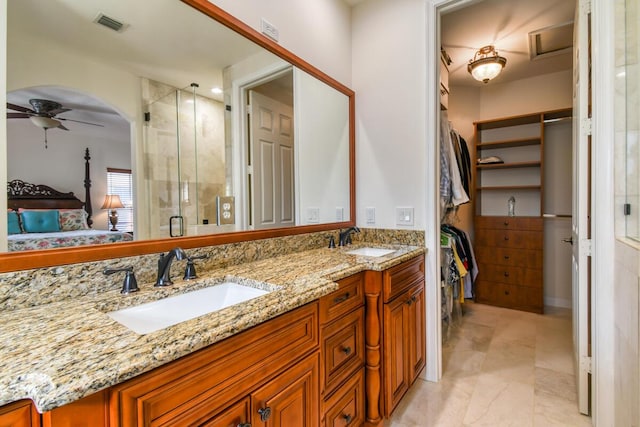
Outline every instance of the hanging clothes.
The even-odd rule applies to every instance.
[[[467,180],[466,189],[462,179],[461,169],[470,171],[470,164],[466,167],[464,161],[463,148],[456,133],[456,137],[452,137],[452,131],[446,111],[441,112],[440,129],[440,195],[441,211],[443,214],[450,208],[469,202],[469,180]],[[465,157],[468,157],[468,149]]]

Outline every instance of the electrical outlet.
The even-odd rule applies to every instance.
[[[414,209],[411,207],[396,207],[396,225],[410,226],[414,225]]]
[[[219,196],[216,198],[217,218],[217,224],[220,225],[235,224],[235,200],[233,196]]]
[[[261,32],[268,37],[277,42],[279,38],[279,32],[277,28],[272,24],[263,18],[261,18]]]
[[[344,208],[342,207],[336,207],[336,221],[338,222],[342,222],[344,217]]]
[[[367,207],[365,210],[366,224],[371,225],[375,224],[375,207]]]
[[[319,208],[308,208],[307,211],[307,223],[319,223],[319,217],[320,215]]]

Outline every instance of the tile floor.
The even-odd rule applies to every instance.
[[[571,312],[567,309],[548,308],[545,316],[479,304],[465,303],[463,316],[448,332],[443,349],[443,378],[438,384],[418,379],[396,409],[392,417],[385,425],[393,427],[428,426],[515,426],[521,427],[591,426],[590,418],[579,414],[577,407],[573,366]]]

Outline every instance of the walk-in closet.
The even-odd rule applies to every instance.
[[[535,2],[523,0],[485,0],[471,3],[464,2],[441,15],[440,118],[440,173],[441,235],[440,262],[442,297],[442,337],[444,343],[455,332],[456,322],[464,317],[468,304],[484,304],[544,315],[547,310],[572,310],[571,248],[573,96],[572,46],[575,4],[573,0],[542,0]],[[487,74],[474,77],[476,65],[491,61],[499,70],[496,76]],[[464,158],[465,150],[470,154],[467,164]],[[442,369],[446,373],[446,354]]]

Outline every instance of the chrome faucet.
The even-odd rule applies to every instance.
[[[354,226],[349,228],[344,231],[340,231],[339,236],[339,246],[344,246],[347,244],[351,243],[351,239],[350,236],[352,232],[360,232],[359,228]]]
[[[170,270],[173,259],[177,259],[180,260],[188,258],[186,254],[181,248],[177,247],[168,252],[167,254],[160,254],[158,262],[158,271],[157,278],[156,282],[154,286],[159,287],[172,285]]]

